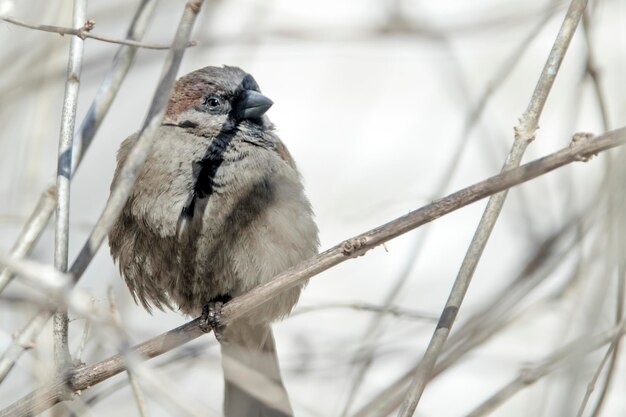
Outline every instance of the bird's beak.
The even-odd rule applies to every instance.
[[[242,119],[257,119],[262,117],[273,104],[273,101],[260,93],[253,90],[244,90],[241,94],[236,103],[235,110],[237,118]]]

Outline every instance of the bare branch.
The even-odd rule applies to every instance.
[[[54,267],[61,273],[67,272],[68,266],[70,194],[70,184],[73,142],[75,122],[83,54],[84,40],[78,36],[71,39],[62,115],[58,154],[57,175],[57,204],[56,213]],[[53,332],[55,361],[58,373],[71,365],[71,357],[68,344],[68,317],[66,308],[61,308],[54,314]],[[85,21],[87,4],[86,0],[74,0],[73,13],[73,25],[78,27]]]
[[[574,142],[569,146],[545,157],[499,174],[456,192],[410,213],[348,240],[342,242],[330,249],[280,274],[269,282],[225,304],[222,311],[222,319],[225,325],[250,312],[279,294],[334,266],[364,254],[371,249],[420,226],[484,198],[542,175],[572,162],[583,160],[602,151],[622,145],[626,143],[626,127],[587,140]],[[122,355],[117,355],[89,367],[79,369],[67,380],[57,380],[47,387],[39,389],[23,398],[0,412],[0,417],[18,417],[36,414],[63,400],[60,387],[69,385],[75,392],[82,391],[124,371],[124,359]],[[135,352],[142,357],[153,358],[180,346],[202,335],[200,328],[201,319],[198,318],[135,347]]]
[[[413,380],[398,414],[399,417],[411,417],[415,410],[449,334],[479,261],[508,194],[504,192],[490,198],[463,261],[437,326],[422,359],[415,372]],[[520,121],[519,126],[515,128],[515,140],[503,167],[503,172],[518,166],[529,143],[534,139],[538,121],[567,49],[586,6],[588,0],[573,0],[568,10],[528,106]]]
[[[53,33],[57,33],[61,35],[71,35],[83,40],[88,39],[92,39],[110,43],[140,48],[156,50],[166,50],[170,49],[170,45],[164,45],[144,43],[128,39],[123,40],[90,33],[96,23],[92,20],[81,20],[85,23],[77,29],[48,25],[43,25],[31,24],[12,17],[0,17],[4,21],[15,25],[30,29]],[[184,47],[191,47],[196,46],[196,41],[188,41]]]
[[[589,382],[583,398],[576,414],[576,417],[582,417],[587,404],[589,400],[599,378],[605,366],[611,357],[613,357],[613,353],[622,335],[620,334],[615,337],[615,338],[610,345],[595,371],[592,378]]]

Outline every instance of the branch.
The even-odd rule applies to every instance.
[[[415,372],[414,377],[398,414],[399,417],[412,417],[453,325],[476,268],[508,194],[504,192],[490,198],[463,261],[437,325],[424,355]],[[586,6],[588,0],[573,0],[571,3],[527,108],[515,130],[515,139],[501,172],[503,172],[519,166],[527,146],[535,137],[538,121],[567,49]]]
[[[84,40],[88,38],[105,42],[110,43],[147,49],[160,50],[166,50],[171,49],[169,45],[152,44],[139,42],[128,39],[116,39],[106,36],[93,34],[91,31],[95,25],[95,21],[91,20],[86,20],[84,24],[77,29],[57,26],[31,24],[12,17],[0,17],[4,21],[22,27],[35,30],[60,34],[61,36],[68,35],[72,35]],[[196,41],[187,41],[184,47],[191,47],[196,46]]]
[[[67,272],[68,264],[70,192],[70,186],[73,140],[81,70],[83,57],[84,41],[79,37],[74,37],[70,43],[70,47],[62,115],[58,154],[57,177],[57,198],[54,255],[54,267],[61,273]],[[53,334],[55,363],[58,373],[71,365],[71,359],[68,344],[68,317],[66,308],[61,307],[54,315]],[[85,0],[74,0],[73,11],[73,26],[78,26],[85,20],[87,4]]]
[[[566,148],[517,168],[504,172],[472,185],[360,235],[342,242],[330,249],[278,275],[271,281],[225,304],[222,311],[222,322],[227,324],[258,307],[284,291],[300,284],[326,270],[336,265],[364,254],[369,250],[418,227],[484,198],[540,176],[572,162],[584,160],[600,152],[626,143],[626,127],[583,141],[574,141]],[[61,387],[69,386],[75,392],[83,391],[123,371],[124,359],[122,355],[116,355],[94,365],[79,369],[67,380],[56,380],[46,387],[41,388],[26,396],[0,412],[0,417],[24,417],[39,413],[63,400]],[[197,318],[179,327],[136,346],[135,352],[145,358],[153,358],[180,346],[202,335],[200,328],[201,319]]]

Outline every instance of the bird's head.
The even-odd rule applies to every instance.
[[[179,126],[201,132],[227,131],[236,128],[240,123],[245,121],[262,126],[266,122],[265,112],[272,106],[273,102],[261,93],[258,85],[252,76],[239,68],[230,66],[218,67],[209,66],[190,73],[180,78],[176,83],[170,98],[165,118],[164,124]]]

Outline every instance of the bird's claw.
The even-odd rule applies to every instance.
[[[221,312],[224,302],[220,300],[221,301],[211,301],[203,307],[199,328],[206,333],[213,331],[217,340],[221,343],[225,341],[224,332],[225,326],[222,322]]]

